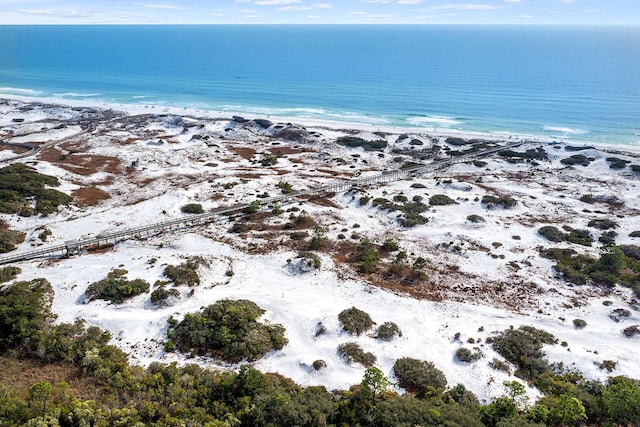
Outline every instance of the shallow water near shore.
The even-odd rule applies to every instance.
[[[640,27],[388,26],[0,26],[0,94],[136,105],[150,105],[234,112],[275,117],[286,117],[443,131],[465,131],[528,135],[586,142],[640,145]]]

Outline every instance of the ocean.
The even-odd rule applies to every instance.
[[[248,115],[290,116],[382,126],[527,135],[558,139],[640,145],[640,27],[470,26],[297,26],[240,25],[234,26],[0,26],[0,94],[94,100],[102,102],[153,105],[242,112]]]

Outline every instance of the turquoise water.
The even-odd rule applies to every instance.
[[[150,104],[274,115],[306,117],[397,126],[527,134],[558,138],[640,145],[640,27],[435,26],[0,26],[0,93],[138,104]]]

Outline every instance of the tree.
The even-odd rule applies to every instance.
[[[525,386],[521,383],[517,381],[506,381],[502,384],[507,388],[507,395],[515,405],[521,409],[525,408],[528,400],[528,396],[526,394],[526,390]]]
[[[613,422],[627,424],[632,423],[640,419],[640,385],[627,378],[621,377],[615,377],[611,382],[603,391],[603,400],[607,409],[607,416]]]
[[[561,394],[556,400],[554,405],[551,407],[549,417],[558,424],[562,426],[574,425],[579,421],[587,418],[585,408],[581,401],[574,397],[569,396],[565,394]]]
[[[361,385],[368,389],[371,393],[372,397],[372,401],[375,405],[376,398],[380,395],[384,393],[388,392],[391,386],[391,382],[386,378],[381,370],[375,367],[371,367],[366,369]]]
[[[52,387],[51,383],[47,382],[37,382],[30,387],[29,392],[29,401],[42,401],[42,412],[46,412],[46,406],[47,400],[51,397],[52,391]]]

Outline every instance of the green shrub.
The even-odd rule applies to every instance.
[[[356,259],[359,264],[359,268],[360,272],[365,273],[371,273],[375,272],[377,265],[379,261],[379,255],[371,242],[367,239],[362,239],[360,243],[356,248]]]
[[[267,153],[263,153],[261,158],[258,162],[264,167],[272,166],[278,163],[278,158],[275,154]]]
[[[0,284],[14,280],[22,271],[19,267],[11,266],[7,266],[9,267],[0,268]]]
[[[496,358],[493,358],[488,364],[492,369],[510,374],[511,370],[508,364]]]
[[[580,165],[585,167],[589,166],[590,162],[594,161],[596,159],[591,157],[587,157],[581,154],[577,154],[561,160],[561,163],[567,165]]]
[[[204,212],[203,208],[201,204],[193,203],[188,203],[190,204],[186,204],[181,207],[181,212],[185,213],[194,214],[200,214]]]
[[[366,367],[370,367],[374,365],[377,359],[375,355],[369,352],[365,352],[357,343],[350,342],[339,345],[337,350],[339,355],[345,359],[349,363],[358,363]]]
[[[9,252],[15,250],[18,244],[24,242],[26,234],[20,231],[4,229],[0,229],[0,254]]]
[[[413,183],[412,185],[411,183],[411,188],[413,188],[422,189],[427,188],[424,184],[420,183]]]
[[[402,337],[402,333],[398,325],[393,322],[386,322],[377,328],[377,338],[386,341],[390,341],[397,336]]]
[[[18,213],[27,217],[34,212],[31,208],[28,200],[35,200],[35,212],[45,215],[58,211],[58,206],[71,204],[73,198],[66,194],[47,187],[56,187],[60,185],[59,181],[55,177],[38,173],[35,168],[20,163],[16,163],[0,169],[0,212],[13,214]]]
[[[636,238],[636,237],[640,237],[640,230],[638,230],[631,232],[629,235],[629,237]]]
[[[446,205],[457,204],[457,202],[446,195],[442,194],[438,194],[433,196],[429,198],[429,204],[433,206],[442,206]]]
[[[296,232],[293,232],[289,234],[289,237],[293,240],[302,240],[308,237],[309,235],[310,234],[306,231],[300,231]]]
[[[380,151],[387,147],[388,143],[383,140],[368,141],[361,138],[350,136],[341,136],[336,141],[337,144],[352,148],[357,147],[362,147],[368,151]]]
[[[241,233],[245,233],[251,230],[251,226],[247,224],[237,222],[232,225],[228,232],[240,234]]]
[[[393,370],[394,374],[398,380],[398,385],[408,391],[420,395],[435,395],[441,392],[447,386],[447,380],[443,373],[431,362],[410,358],[400,358],[394,363]]]
[[[486,221],[483,216],[473,214],[466,217],[467,221],[474,223],[485,223]]]
[[[399,250],[399,247],[398,242],[391,238],[387,238],[383,243],[381,247],[381,250],[385,252],[393,252]]]
[[[195,286],[200,284],[200,277],[196,270],[203,261],[202,259],[196,257],[188,260],[188,261],[177,266],[171,265],[166,266],[163,272],[164,275],[168,278],[176,285],[182,285]]]
[[[160,306],[164,306],[168,305],[169,299],[172,298],[176,298],[180,295],[178,290],[173,288],[167,290],[164,286],[159,288],[152,291],[151,296],[151,302],[156,305]]]
[[[207,307],[200,312],[186,314],[183,320],[170,330],[169,336],[175,344],[176,348],[182,352],[192,352],[203,355],[209,354],[230,362],[238,362],[244,359],[251,361],[257,360],[269,351],[282,349],[288,341],[284,336],[285,330],[280,324],[261,324],[257,320],[265,311],[254,303],[247,300],[231,300],[225,299]]]
[[[327,367],[327,363],[323,360],[322,359],[318,359],[313,362],[312,366],[314,370],[319,371]]]
[[[106,300],[115,303],[121,303],[128,299],[136,296],[148,291],[150,287],[149,283],[142,279],[127,280],[125,276],[127,270],[121,270],[115,269],[110,272],[107,278],[90,284],[85,292],[86,297],[90,301],[98,299]]]
[[[582,329],[587,326],[587,322],[585,320],[581,319],[574,319],[573,322],[574,326],[578,329]]]
[[[557,343],[556,338],[551,334],[545,331],[528,326],[522,326],[517,329],[509,329],[502,332],[491,340],[493,349],[510,362],[516,365],[518,368],[516,375],[525,379],[534,379],[544,372],[549,371],[550,367],[548,363],[544,358],[545,354],[542,350],[543,344],[553,344]]]
[[[370,316],[365,312],[354,307],[342,311],[338,316],[344,330],[354,335],[361,335],[373,327],[374,323]]]
[[[476,351],[472,351],[465,347],[460,347],[456,352],[456,357],[459,361],[467,363],[471,363],[481,359],[483,356],[482,352],[477,348]]]
[[[291,184],[287,182],[280,180],[277,185],[283,194],[289,194],[293,193],[293,188]]]
[[[486,204],[489,209],[497,207],[501,207],[505,209],[511,209],[517,205],[517,201],[509,196],[499,196],[499,197],[488,195],[484,195],[480,203]]]
[[[573,229],[569,228],[569,232],[566,236],[566,241],[572,243],[579,244],[585,246],[591,246],[593,242],[593,239],[591,235],[587,230]]]
[[[589,227],[593,227],[601,230],[605,230],[614,228],[618,228],[619,226],[616,222],[609,219],[593,219],[595,220],[591,220],[588,224]]]
[[[300,252],[297,257],[302,259],[310,266],[317,270],[320,269],[321,265],[321,261],[319,257],[314,253],[304,251],[306,252]]]
[[[585,203],[592,204],[596,202],[596,200],[592,194],[583,194],[585,195],[581,195],[579,199],[580,201]]]
[[[565,240],[565,234],[555,226],[544,226],[537,230],[539,234],[548,240],[554,242],[561,242]]]
[[[368,204],[371,199],[369,196],[361,196],[359,200],[359,204],[360,206],[364,206]]]

